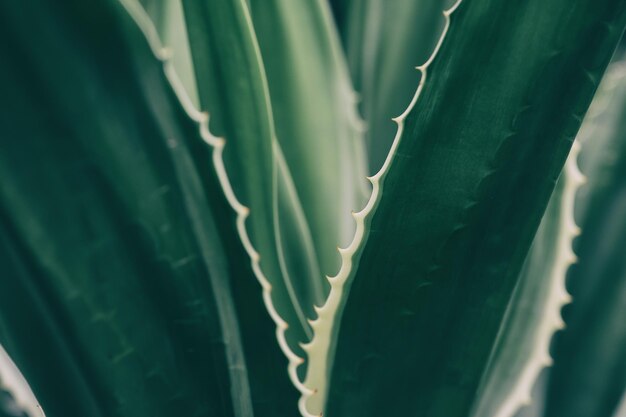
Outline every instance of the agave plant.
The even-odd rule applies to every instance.
[[[625,0],[457,0],[337,0],[24,0],[0,3],[0,64],[2,151],[0,155],[0,344],[0,377],[6,416],[91,417],[217,417],[372,416],[405,417],[620,416],[626,384],[626,266],[622,252],[626,235],[624,200],[626,73],[619,53],[598,94],[576,142],[575,138],[626,24]]]

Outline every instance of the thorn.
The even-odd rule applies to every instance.
[[[554,324],[556,329],[557,329],[561,330],[565,328],[565,323],[561,317],[559,316],[557,320],[556,319]]]
[[[337,251],[343,256],[344,256],[349,252],[348,248],[343,248],[337,247]]]
[[[333,285],[333,283],[338,280],[339,275],[334,275],[336,276],[326,276],[326,278],[331,285],[332,287]]]

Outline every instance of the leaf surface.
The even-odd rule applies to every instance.
[[[340,260],[336,247],[348,244],[354,233],[354,223],[350,211],[361,209],[369,193],[365,176],[366,161],[362,141],[362,132],[345,61],[331,15],[324,2],[317,0],[295,1],[285,0],[255,0],[250,2],[251,14],[259,44],[268,81],[277,137],[293,178],[294,186],[302,204],[304,215],[311,232],[320,272],[317,278],[326,286],[326,281],[322,275],[331,275],[338,270]],[[322,298],[316,301],[317,306],[322,304],[329,288],[325,288]],[[310,318],[315,315],[311,305],[308,312]]]
[[[623,179],[626,171],[626,72],[623,62],[618,61],[607,74],[594,104],[581,132],[582,151],[580,161],[581,170],[588,178],[588,184],[581,189],[576,204],[576,217],[583,231],[575,246],[580,261],[571,269],[568,279],[568,287],[574,302],[563,310],[566,328],[556,335],[553,348],[554,366],[549,375],[544,416],[613,416],[626,390],[626,329],[623,319],[626,315],[626,265],[623,250],[626,245],[626,184]]]
[[[345,0],[337,2],[336,10],[340,13],[339,19],[343,19],[341,30],[342,38],[352,78],[360,99],[360,108],[367,127],[365,136],[367,145],[371,172],[377,172],[383,164],[393,142],[396,126],[392,119],[400,114],[407,108],[418,85],[421,75],[415,68],[426,61],[431,54],[442,32],[444,23],[443,11],[453,3],[448,0],[397,0],[393,1],[377,0]]]
[[[243,206],[239,211],[239,220],[243,226],[239,228],[239,234],[246,245],[255,265],[255,272],[263,283],[266,305],[277,326],[277,335],[281,347],[290,360],[289,373],[294,383],[298,384],[297,367],[303,363],[303,353],[299,344],[310,339],[311,331],[307,321],[309,312],[316,301],[323,299],[323,282],[320,278],[318,260],[312,251],[311,235],[303,216],[302,204],[295,190],[293,180],[276,135],[270,98],[265,72],[247,3],[242,0],[232,1],[221,0],[209,2],[183,1],[200,102],[211,115],[211,130],[224,138],[224,167],[231,181],[234,194]]]
[[[522,406],[531,404],[531,391],[543,369],[551,365],[553,361],[549,351],[552,338],[555,332],[563,328],[564,324],[561,315],[561,307],[572,300],[565,287],[565,279],[569,268],[576,259],[572,249],[573,239],[581,232],[574,220],[574,204],[576,193],[585,179],[578,169],[577,159],[580,151],[580,142],[575,142],[544,214],[505,315],[496,344],[482,379],[478,401],[472,413],[473,416],[512,417]]]
[[[373,178],[374,196],[364,211],[356,215],[362,235],[345,252],[345,267],[333,281],[327,310],[336,309],[330,339],[336,334],[336,345],[330,345],[331,371],[325,415],[460,417],[469,413],[524,260],[574,138],[604,70],[623,31],[626,13],[623,0],[570,2],[534,0],[504,3],[495,1],[457,3],[437,54],[425,66],[417,101],[399,119],[398,139],[383,170]],[[358,262],[358,268],[351,270],[349,264]]]
[[[104,1],[91,2],[30,0],[16,4],[3,2],[0,13],[2,37],[2,107],[0,123],[4,132],[0,160],[0,255],[5,273],[0,282],[0,335],[2,343],[23,372],[48,416],[239,416],[266,415],[292,415],[278,402],[296,394],[284,374],[284,360],[275,343],[273,326],[261,306],[261,291],[251,271],[250,260],[234,234],[235,214],[226,200],[211,158],[213,151],[200,136],[202,116],[182,107],[163,70],[172,67],[158,60],[145,38],[127,11],[139,11],[133,2]],[[253,358],[254,382],[248,377],[247,358]],[[37,37],[29,28],[38,27]]]

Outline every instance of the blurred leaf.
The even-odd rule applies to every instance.
[[[182,0],[140,0],[140,2],[152,21],[164,45],[169,48],[168,52],[171,56],[171,61],[184,87],[187,94],[195,106],[199,108],[199,101],[193,65],[182,4]]]
[[[422,75],[414,68],[426,62],[441,35],[444,23],[443,10],[452,5],[452,0],[343,0],[337,2],[336,10],[341,10],[342,21],[341,32],[352,78],[361,100],[361,113],[367,125],[366,136],[371,172],[377,172],[381,167],[389,151],[396,132],[396,126],[391,119],[401,114],[408,107]]]
[[[574,204],[576,193],[584,178],[578,169],[577,160],[581,144],[575,142],[539,226],[505,315],[495,347],[483,376],[477,402],[472,412],[473,416],[511,417],[523,406],[531,402],[532,389],[543,369],[553,363],[549,353],[550,343],[555,332],[563,327],[560,308],[571,299],[565,288],[565,277],[570,266],[576,259],[572,249],[572,241],[580,232],[574,221]]]
[[[607,75],[580,134],[582,149],[580,161],[581,170],[588,177],[588,184],[581,189],[576,204],[578,222],[582,227],[582,233],[575,246],[580,261],[571,268],[568,278],[568,287],[574,302],[563,310],[566,329],[555,336],[553,352],[555,362],[549,378],[544,417],[578,416],[613,417],[626,390],[626,327],[623,322],[626,315],[626,259],[623,252],[626,245],[626,107],[626,68],[623,62],[617,62]]]
[[[251,12],[265,67],[278,139],[293,177],[295,188],[303,207],[305,218],[310,229],[316,255],[321,272],[317,278],[324,285],[328,285],[322,274],[329,275],[337,272],[340,261],[336,246],[347,246],[354,234],[354,223],[350,211],[361,209],[370,193],[365,180],[367,162],[365,157],[356,106],[341,47],[329,11],[324,2],[317,0],[294,1],[290,0],[251,0]],[[328,293],[326,288],[321,299],[315,301],[320,306]],[[307,311],[307,317],[314,317],[311,303]],[[295,276],[307,276],[301,272]]]
[[[28,0],[0,4],[1,53],[5,64],[0,67],[2,150],[0,154],[0,256],[5,278],[0,281],[0,340],[22,370],[49,417],[122,416],[251,416],[253,406],[266,414],[290,416],[289,398],[296,394],[284,374],[284,360],[275,344],[273,326],[262,309],[260,289],[251,271],[250,262],[234,232],[235,215],[227,203],[210,161],[210,149],[200,138],[199,127],[180,106],[159,63],[135,23],[117,1],[63,1]],[[246,358],[253,357],[253,383],[248,378]]]

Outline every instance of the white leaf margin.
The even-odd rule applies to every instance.
[[[234,192],[224,165],[223,152],[226,143],[225,139],[212,134],[209,129],[209,114],[196,108],[177,74],[171,59],[172,51],[163,45],[153,23],[140,3],[136,0],[118,0],[134,21],[145,37],[155,57],[162,63],[164,73],[181,105],[191,120],[198,124],[201,139],[213,149],[212,160],[218,179],[229,204],[236,214],[236,227],[245,250],[250,258],[253,271],[262,288],[264,304],[276,326],[276,336],[280,347],[288,360],[288,374],[295,387],[303,394],[309,394],[309,389],[302,384],[298,377],[297,368],[304,363],[304,359],[295,354],[288,346],[285,333],[288,327],[288,323],[284,321],[275,308],[271,299],[272,286],[260,267],[260,256],[252,244],[246,226],[246,220],[250,214],[250,209],[241,203],[237,198]],[[250,16],[246,12],[246,18],[250,21]]]
[[[354,272],[353,266],[367,239],[366,223],[376,208],[382,194],[382,188],[385,177],[389,170],[394,158],[403,133],[405,120],[415,105],[427,80],[428,70],[438,53],[450,27],[451,17],[464,0],[457,0],[451,7],[443,12],[445,21],[442,33],[431,55],[425,63],[416,68],[421,74],[421,79],[410,103],[402,114],[392,120],[397,124],[396,133],[389,153],[383,165],[375,175],[367,178],[372,185],[372,192],[365,206],[361,211],[352,214],[356,224],[356,230],[352,242],[345,248],[338,248],[341,259],[341,266],[339,271],[335,276],[327,278],[331,286],[329,295],[324,305],[320,307],[314,306],[318,317],[310,322],[313,329],[313,339],[308,343],[302,345],[308,359],[307,373],[303,384],[305,388],[299,402],[300,411],[304,417],[311,417],[322,416],[328,388],[328,377],[332,364],[332,360],[329,356],[337,324],[342,311],[344,299],[347,295],[344,287]]]
[[[559,211],[558,226],[559,234],[556,238],[556,258],[547,277],[548,284],[546,287],[547,295],[540,309],[542,319],[529,337],[533,338],[534,342],[527,360],[520,370],[512,384],[512,388],[497,407],[493,417],[513,417],[520,408],[531,404],[533,387],[543,369],[549,367],[553,364],[553,359],[550,354],[550,346],[553,335],[559,330],[564,329],[565,325],[561,313],[563,307],[571,302],[572,298],[566,288],[566,276],[570,267],[577,261],[577,257],[572,248],[572,242],[580,233],[580,229],[576,224],[574,216],[576,194],[580,187],[586,182],[586,178],[579,169],[577,160],[581,149],[580,141],[576,139],[573,144],[562,173],[563,189]],[[474,410],[472,415],[481,415],[480,410]]]
[[[0,388],[6,391],[11,395],[19,409],[31,417],[45,417],[45,414],[28,383],[4,348],[0,345]]]

